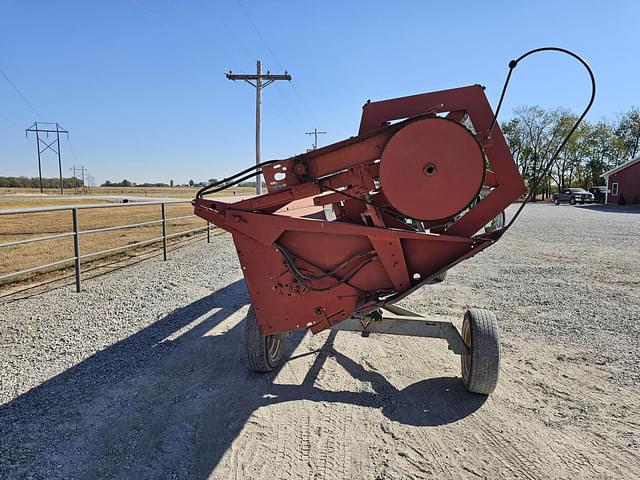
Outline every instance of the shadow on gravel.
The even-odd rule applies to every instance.
[[[384,415],[391,419],[407,425],[422,426],[437,426],[455,422],[469,415],[481,407],[488,397],[482,395],[468,393],[458,377],[442,377],[426,379],[399,390],[390,383],[378,372],[365,370],[361,365],[333,348],[336,331],[331,331],[328,336],[324,346],[318,351],[316,359],[306,375],[302,385],[271,385],[267,397],[272,399],[269,403],[277,403],[302,399],[321,402],[336,402],[377,408],[381,408]],[[374,392],[328,391],[314,387],[315,381],[327,357],[332,357],[352,376],[360,381],[370,383]]]
[[[625,205],[627,206],[620,205],[606,204],[608,205],[600,204],[594,204],[590,205],[581,205],[576,208],[601,212],[610,213],[625,213],[640,214],[640,205]]]
[[[274,384],[275,374],[260,375],[248,372],[245,366],[244,336],[241,310],[249,301],[244,281],[238,281],[185,307],[178,309],[144,329],[92,356],[57,376],[0,407],[0,478],[208,478],[252,415],[261,407],[296,400],[343,403],[378,408],[389,418],[406,424],[424,426],[451,423],[470,414],[483,404],[485,398],[467,393],[458,379],[446,377],[424,380],[399,391],[379,373],[369,371],[332,347],[336,332],[329,333],[323,349],[304,355],[317,355],[301,386]],[[373,392],[325,391],[313,385],[328,356],[333,358],[355,378],[371,384]],[[303,332],[296,332],[288,339],[288,358],[305,336]]]

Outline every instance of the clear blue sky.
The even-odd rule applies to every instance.
[[[334,1],[316,2],[139,0],[35,2],[3,0],[0,5],[0,67],[44,118],[39,118],[1,75],[0,80],[0,175],[37,176],[34,141],[25,139],[24,129],[36,120],[58,122],[71,131],[71,146],[65,139],[62,144],[65,177],[73,164],[86,166],[99,181],[129,179],[135,181],[198,181],[229,174],[254,163],[254,91],[248,84],[229,82],[223,75],[228,68],[238,73],[253,72],[257,58],[275,74],[286,68],[293,76],[293,85],[279,81],[265,89],[263,109],[263,159],[284,157],[304,151],[312,142],[304,133],[316,127],[329,133],[319,138],[322,146],[356,133],[363,102],[477,83],[485,85],[491,102],[495,104],[510,59],[533,47],[553,45],[574,49],[591,63],[598,79],[598,97],[589,118],[611,117],[640,102],[640,59],[637,36],[640,1],[536,1],[448,2]],[[516,70],[502,119],[508,118],[513,107],[526,104],[581,109],[589,93],[586,76],[570,59],[543,54],[520,65]],[[44,176],[57,176],[57,166],[53,156],[45,157]]]

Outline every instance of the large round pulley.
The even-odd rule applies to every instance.
[[[485,163],[483,150],[473,134],[464,126],[456,122],[442,118],[434,117],[416,121],[399,130],[388,142],[381,156],[380,171],[380,181],[384,194],[394,208],[410,218],[422,220],[438,220],[451,217],[466,208],[479,193],[484,177]]]

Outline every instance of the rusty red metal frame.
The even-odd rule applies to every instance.
[[[265,166],[262,170],[268,189],[267,194],[233,203],[198,197],[194,203],[197,215],[232,233],[257,319],[266,335],[305,327],[317,332],[348,318],[366,314],[405,295],[453,265],[477,253],[496,241],[499,235],[475,235],[482,227],[522,194],[524,185],[498,124],[490,131],[493,113],[480,85],[465,87],[365,104],[358,136]],[[451,121],[472,125],[474,137],[482,148],[488,164],[482,184],[491,189],[490,193],[462,215],[433,222],[415,222],[401,214],[386,198],[379,182],[380,159],[390,139],[408,125],[444,114]],[[337,218],[330,222],[323,214],[322,207],[331,209]],[[417,223],[430,231],[415,231]]]

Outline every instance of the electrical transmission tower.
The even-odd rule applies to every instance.
[[[40,192],[43,193],[41,158],[41,154],[49,149],[57,154],[59,166],[60,186],[60,194],[64,194],[60,142],[60,134],[66,134],[69,138],[69,132],[57,123],[39,122],[34,122],[33,125],[25,130],[26,138],[29,132],[34,132],[36,137],[37,154],[39,174]],[[48,143],[49,134],[55,133],[56,135],[52,142]],[[46,134],[46,140],[41,138],[41,134]],[[53,129],[52,125],[55,125],[55,130]]]
[[[318,135],[325,134],[328,132],[324,131],[318,131],[316,127],[312,132],[306,132],[307,135],[313,135],[314,137],[314,142],[312,146],[312,149],[317,149],[318,143]]]
[[[262,89],[274,82],[280,80],[286,80],[291,81],[292,77],[287,71],[281,75],[272,75],[268,70],[266,74],[262,73],[261,63],[258,59],[256,74],[233,74],[230,70],[226,75],[227,79],[235,81],[242,80],[256,88],[256,165],[260,164],[260,149],[261,127],[261,107]],[[256,194],[261,196],[262,190],[262,185],[261,174],[256,174]]]
[[[76,172],[77,168],[74,164],[74,166],[70,168],[70,170],[72,173],[72,177],[74,181],[73,183],[74,189],[77,193],[78,189],[77,181],[78,179]]]
[[[73,172],[73,176],[75,179],[79,179],[76,173],[76,171],[77,171],[81,172],[82,186],[81,188],[86,190],[85,175],[85,171],[88,179],[89,177],[88,169],[87,169],[83,166],[78,167],[74,165],[74,166],[69,169]]]

